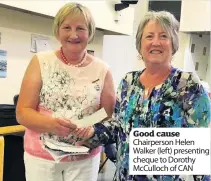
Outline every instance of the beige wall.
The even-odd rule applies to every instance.
[[[116,0],[78,0],[74,1],[54,0],[38,0],[34,1],[22,0],[0,0],[0,4],[6,5],[10,7],[13,7],[29,11],[36,13],[42,14],[47,16],[54,17],[61,6],[62,7],[65,3],[70,2],[75,2],[80,3],[84,5],[89,8],[92,13],[96,23],[96,27],[98,28],[116,32],[128,35],[132,34],[133,21],[134,17],[134,8],[130,7],[125,9],[121,11],[122,13],[119,23],[115,21],[116,14],[117,14],[114,8],[114,4],[119,2]]]

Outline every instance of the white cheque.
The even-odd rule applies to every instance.
[[[101,108],[101,109],[91,115],[87,116],[82,119],[74,121],[73,121],[78,127],[79,128],[91,126],[101,121],[106,118],[107,118],[107,114],[105,110],[103,109],[105,108]]]

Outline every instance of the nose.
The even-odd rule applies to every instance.
[[[152,45],[156,46],[160,46],[161,44],[159,37],[154,37],[152,41]]]
[[[76,30],[73,30],[69,31],[69,36],[71,39],[75,39],[79,37],[78,36]]]

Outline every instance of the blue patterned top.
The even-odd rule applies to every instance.
[[[95,125],[95,135],[88,141],[93,147],[102,144],[117,143],[118,154],[117,155],[117,176],[116,180],[121,181],[147,181],[151,180],[162,181],[176,181],[183,180],[182,176],[163,176],[129,175],[129,134],[132,128],[143,127],[207,127],[211,119],[210,106],[210,99],[197,78],[191,73],[184,72],[173,67],[170,74],[163,84],[156,86],[148,98],[144,100],[144,86],[140,83],[139,78],[141,74],[144,70],[131,72],[127,73],[120,83],[117,94],[117,100],[116,102],[113,120],[101,122]],[[205,181],[210,180],[210,176],[201,176],[199,179]]]

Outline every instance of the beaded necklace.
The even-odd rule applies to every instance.
[[[72,64],[68,61],[63,52],[62,47],[60,49],[60,54],[63,62],[69,66],[75,67],[79,67],[84,64],[84,63],[86,59],[87,52],[86,51],[80,63],[76,64]]]

